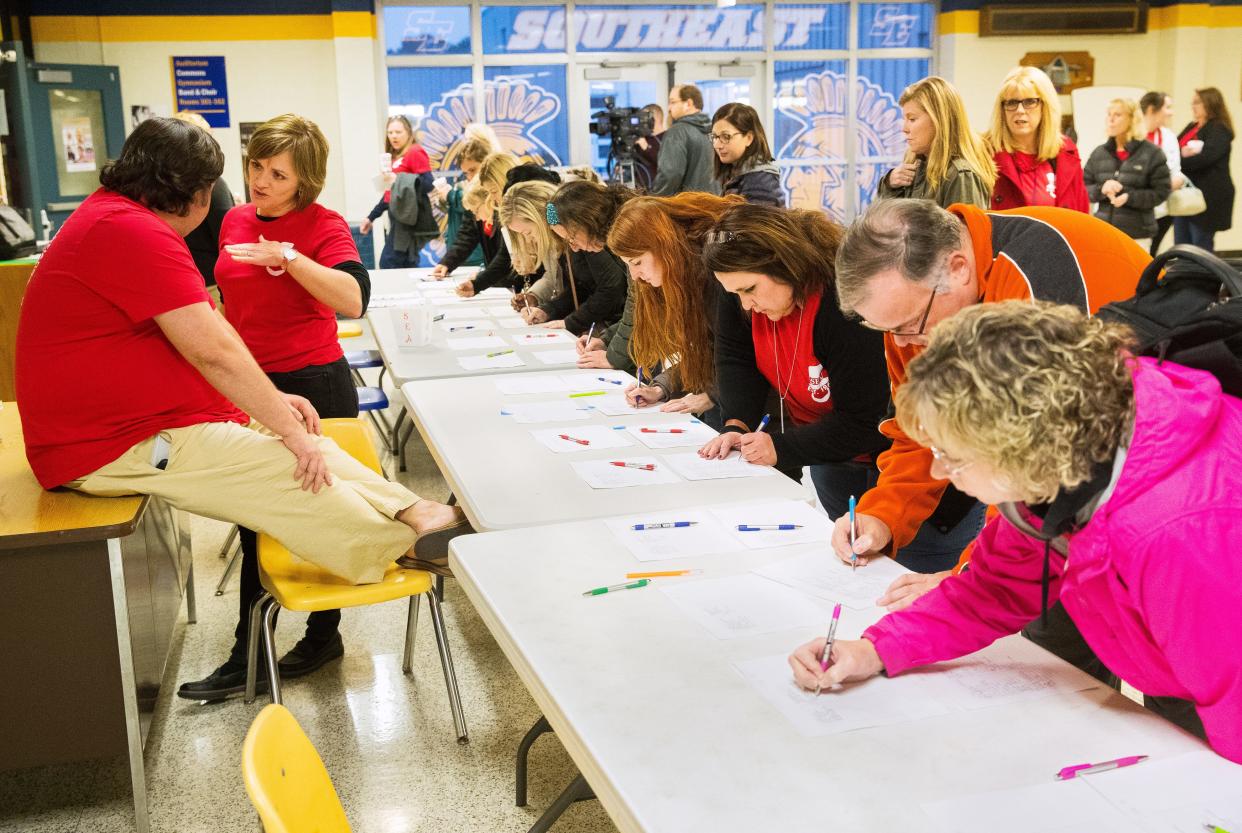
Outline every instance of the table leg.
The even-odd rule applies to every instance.
[[[527,774],[529,751],[534,742],[543,734],[553,731],[546,718],[542,715],[525,735],[519,744],[516,761],[516,806],[523,807],[527,805]]]
[[[552,804],[529,829],[529,833],[546,833],[565,811],[575,802],[595,798],[595,794],[582,775],[578,774]]]
[[[135,830],[139,833],[150,833],[150,821],[146,788],[142,738],[139,717],[127,598],[120,539],[108,539],[107,546],[120,670],[135,821]]]

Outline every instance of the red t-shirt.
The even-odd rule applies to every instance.
[[[1026,206],[1056,206],[1056,173],[1048,160],[1040,159],[1036,155],[1015,151],[1013,155],[1019,178],[1018,184],[1026,201]]]
[[[392,164],[392,174],[407,173],[418,174],[429,173],[431,169],[429,157],[425,149],[418,145],[413,145]],[[390,190],[386,190],[384,194],[384,202],[390,202]]]
[[[1183,147],[1190,141],[1196,139],[1201,125],[1196,124],[1196,125],[1181,135],[1178,140],[1179,147]]]
[[[208,422],[249,422],[248,417],[211,386],[165,337],[153,317],[195,303],[210,303],[202,278],[183,239],[149,209],[115,193],[99,189],[68,217],[33,273],[22,304],[16,343],[16,388],[28,459],[39,482],[47,489],[75,480],[119,458],[130,447],[162,430]]]
[[[1118,160],[1123,162],[1127,160],[1129,156],[1129,152],[1123,147],[1115,148],[1115,153]]]
[[[257,242],[261,234],[267,240],[293,244],[300,255],[329,268],[348,261],[361,261],[347,224],[339,214],[316,203],[271,220],[259,220],[253,203],[236,206],[225,215],[219,237],[221,251],[215,267],[215,277],[225,300],[225,314],[265,372],[288,372],[310,366],[330,363],[342,357],[334,309],[318,301],[287,272],[274,277],[265,267],[237,263],[224,249],[225,245]]]
[[[823,296],[816,294],[808,297],[802,309],[794,312],[775,322],[762,315],[751,315],[752,334],[757,368],[784,400],[793,424],[802,425],[815,422],[832,411],[829,381],[820,360],[815,356],[813,341],[814,324]]]

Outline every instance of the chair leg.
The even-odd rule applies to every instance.
[[[265,592],[251,605],[249,621],[247,649],[247,672],[244,702],[249,705],[254,702],[256,695],[257,660],[261,622],[265,605],[274,598],[270,594]]]
[[[274,599],[267,602],[264,612],[262,624],[262,632],[266,657],[266,662],[271,698],[271,702],[278,705],[282,704],[279,673],[274,637],[275,620],[280,608]]]
[[[219,596],[223,595],[232,576],[239,566],[241,559],[241,551],[239,545],[234,551],[219,582],[215,591],[215,595]]]
[[[575,802],[595,798],[593,791],[582,775],[578,774],[535,823],[529,830],[529,833],[546,833],[565,811]]]
[[[515,802],[517,807],[523,807],[527,805],[527,775],[529,751],[535,741],[544,734],[553,731],[545,716],[541,716],[525,735],[519,744],[516,759],[516,791]]]
[[[236,541],[239,534],[239,529],[237,525],[233,525],[220,550],[217,556],[222,559],[226,557]]]
[[[409,605],[402,670],[405,675],[410,675],[412,671],[412,653],[414,645],[419,613],[420,595],[412,595],[409,600]]]
[[[459,745],[468,743],[468,735],[449,644],[443,618],[440,601],[433,592],[429,594],[431,616],[454,722]]]

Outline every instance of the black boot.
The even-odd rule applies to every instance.
[[[223,701],[231,695],[244,692],[246,681],[246,661],[231,658],[205,678],[197,681],[184,683],[178,689],[177,696],[189,700],[209,702]],[[266,693],[269,688],[264,660],[261,653],[256,670],[256,692]]]
[[[278,661],[279,671],[282,679],[290,679],[306,675],[318,669],[328,662],[343,655],[343,643],[339,631],[333,633],[326,641],[318,640],[306,635],[287,653]]]

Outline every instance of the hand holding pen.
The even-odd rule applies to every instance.
[[[820,671],[827,671],[831,663],[832,651],[836,633],[840,617],[842,605],[839,602],[835,604],[830,624],[820,658]],[[818,695],[821,691],[821,685],[818,681],[814,692]]]
[[[755,432],[748,432],[748,427],[739,420],[731,420],[726,423],[725,430],[703,445],[699,451],[699,457],[706,459],[725,459],[748,438],[763,433],[770,420],[770,414],[766,414],[761,420]],[[772,454],[774,460],[775,454],[773,449]],[[742,430],[726,430],[730,428]]]
[[[788,658],[795,680],[800,687],[808,691],[829,690],[842,683],[866,680],[883,672],[884,666],[873,644],[868,639],[848,640],[834,640],[828,654],[829,664],[826,670],[822,667],[827,639],[821,636],[798,647]]]
[[[765,431],[770,419],[770,414],[766,414],[761,420],[755,432],[740,436],[738,446],[741,457],[747,462],[757,465],[772,466],[777,463],[777,455],[771,435]]]

